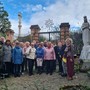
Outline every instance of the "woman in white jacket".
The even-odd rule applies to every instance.
[[[31,43],[31,48],[29,49],[28,58],[27,56],[28,60],[28,66],[29,72],[29,76],[33,75],[33,70],[34,62],[36,55],[35,57],[36,50],[34,46],[34,43]]]

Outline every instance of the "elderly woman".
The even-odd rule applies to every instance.
[[[38,74],[41,74],[42,72],[42,67],[44,55],[44,50],[41,43],[40,43],[36,51],[36,58],[38,71]]]
[[[31,48],[29,49],[28,56],[28,66],[29,72],[29,76],[33,75],[33,70],[34,62],[36,57],[35,53],[36,55],[36,50],[34,46],[34,43],[31,43]]]
[[[67,62],[66,61],[67,69],[67,76],[68,80],[72,80],[73,79],[74,71],[74,64],[73,51],[72,39],[71,38],[67,38],[66,41],[66,46],[65,51]]]
[[[12,58],[14,66],[14,76],[16,77],[20,77],[20,70],[21,72],[20,68],[21,69],[20,67],[23,61],[23,54],[21,46],[20,48],[20,43],[17,41],[14,49],[13,50]]]
[[[53,73],[54,68],[52,67],[54,67],[54,63],[56,59],[55,54],[54,47],[53,49],[52,44],[53,43],[49,42],[48,41],[47,46],[44,50],[45,50],[44,54],[44,58],[46,66],[46,74],[50,73],[51,76]]]
[[[6,40],[6,41],[3,47],[3,61],[5,64],[5,69],[4,73],[7,73],[8,75],[8,77],[11,73],[11,53],[12,47],[11,49],[11,44],[10,40]]]
[[[31,48],[30,43],[31,42],[25,42],[25,47],[22,49],[24,49],[24,53],[25,57],[24,59],[25,63],[24,61],[25,65],[25,70],[27,73],[28,67],[27,69],[28,65],[28,60],[30,57],[29,56],[29,52]]]

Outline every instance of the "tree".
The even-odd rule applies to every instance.
[[[0,33],[5,33],[7,29],[10,29],[11,25],[11,24],[8,18],[8,14],[7,11],[5,11],[2,3],[0,1]]]
[[[47,39],[43,36],[41,34],[39,37],[39,41],[42,42],[43,42]]]
[[[70,32],[70,36],[73,40],[74,48],[75,53],[76,53],[80,54],[83,46],[82,36],[82,32],[79,30],[75,32]]]
[[[60,40],[60,33],[52,33],[51,35],[53,36],[54,40]],[[60,31],[59,25],[55,26],[52,28],[52,31]]]

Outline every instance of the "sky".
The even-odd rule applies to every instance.
[[[17,35],[18,33],[18,12],[21,12],[22,14],[22,26],[21,31],[22,35],[24,35],[30,32],[30,26],[32,25],[36,25],[37,23],[40,27],[42,32],[43,31],[47,31],[48,29],[47,27],[46,29],[45,23],[48,19],[52,20],[54,24],[53,26],[58,26],[62,23],[66,22],[70,22],[69,23],[71,27],[71,29],[77,29],[82,26],[83,20],[83,16],[87,16],[89,22],[90,20],[90,0],[0,0],[3,4],[4,8],[8,13],[9,15],[9,19],[11,22],[12,27],[10,27],[14,30]]]

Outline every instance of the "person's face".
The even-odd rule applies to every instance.
[[[7,41],[6,44],[9,45],[10,45],[10,41]]]
[[[26,44],[24,42],[23,47],[26,47]]]
[[[40,43],[39,45],[40,49],[42,46]]]
[[[67,45],[71,45],[71,41],[68,39],[66,43]]]
[[[31,45],[28,43],[26,43],[26,47],[29,47]]]
[[[15,43],[12,43],[12,47],[16,46],[15,45]]]
[[[16,46],[20,46],[19,42],[17,45],[16,43]]]
[[[34,39],[33,43],[36,44],[36,41]]]
[[[59,41],[58,46],[60,46],[61,48],[62,44],[61,41],[60,43]]]
[[[65,40],[64,40],[61,41],[63,46],[65,44]]]
[[[23,43],[21,41],[20,46],[23,47]]]
[[[44,46],[44,43],[41,43],[42,46]]]
[[[47,46],[49,49],[51,47],[51,43],[48,43]]]
[[[31,44],[31,47],[34,47],[34,44]]]

